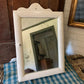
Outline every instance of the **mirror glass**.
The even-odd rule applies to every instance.
[[[77,0],[77,5],[75,14],[74,19],[74,21],[79,22],[84,22],[84,0]]]
[[[58,45],[57,41],[58,43],[57,30],[57,19],[55,18],[21,18],[22,34],[23,49],[24,63],[24,67],[25,73],[31,73],[44,70],[50,69],[58,67]],[[54,21],[54,25],[53,23]]]

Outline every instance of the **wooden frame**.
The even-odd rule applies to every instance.
[[[75,14],[77,5],[78,0],[72,0],[70,13],[69,18],[68,24],[69,26],[78,27],[84,28],[84,23],[82,22],[78,22],[74,21]]]
[[[17,63],[18,79],[19,83],[20,82],[24,81],[38,78],[47,76],[56,74],[65,72],[64,56],[64,39],[63,24],[63,12],[53,12],[49,9],[43,9],[39,4],[35,3],[31,5],[28,9],[24,8],[19,8],[19,9],[15,11],[15,10],[13,11],[14,21],[15,38],[16,45],[16,49]],[[58,33],[58,67],[56,68],[51,69],[37,72],[32,73],[28,74],[25,74],[24,69],[23,53],[22,39],[21,24],[21,18],[23,17],[40,17],[38,18],[43,17],[41,18],[46,17],[53,18],[57,18],[57,25],[58,29],[57,27],[58,31],[57,29]]]

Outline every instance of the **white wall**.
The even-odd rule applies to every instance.
[[[65,40],[65,49],[66,53],[70,55],[71,54],[79,54],[84,55],[84,29],[79,28],[75,27],[69,27],[68,24],[68,20],[70,11],[71,3],[72,0],[66,0],[65,2],[64,15],[64,26]]]

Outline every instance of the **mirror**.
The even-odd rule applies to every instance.
[[[80,22],[84,23],[84,0],[78,0],[77,3],[76,11],[75,12],[74,21],[79,22]]]
[[[74,26],[84,28],[84,0],[72,0],[71,7],[71,9],[69,17],[69,24],[68,22],[69,26]]]
[[[45,70],[58,67],[58,51],[57,36],[57,19],[55,18],[23,18],[21,19],[22,29],[22,36],[23,46],[24,66],[25,73],[29,73],[38,71]],[[32,51],[33,55],[30,54],[29,49],[28,49],[30,45],[33,46],[32,47]],[[31,44],[30,43],[29,45],[29,39],[31,40]]]
[[[61,12],[53,12],[49,9],[43,9],[38,3],[34,3],[28,8],[19,8],[18,10],[14,10],[13,12],[14,20],[15,40],[16,46],[17,66],[18,77],[18,81],[20,82],[28,80],[36,79],[37,78],[44,77],[56,74],[63,73],[65,72],[64,55],[64,42],[63,25],[63,13]]]

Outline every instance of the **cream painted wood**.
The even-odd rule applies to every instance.
[[[61,12],[54,12],[49,9],[43,9],[38,3],[34,3],[28,8],[19,8],[18,10],[14,10],[13,12],[14,22],[15,38],[16,48],[17,64],[18,80],[20,82],[24,81],[38,78],[47,76],[56,74],[65,72],[64,56],[64,37],[63,22],[63,13]],[[58,59],[59,63],[57,64],[59,64],[57,68],[55,68],[47,70],[36,72],[31,73],[27,74],[24,74],[24,66],[23,55],[23,51],[22,38],[22,34],[21,29],[22,31],[21,27],[22,29],[21,24],[21,18],[22,18],[25,17],[25,18],[32,17],[43,17],[41,18],[46,17],[53,18],[57,18],[57,22],[58,28],[57,27],[58,33],[58,57],[59,61]]]

